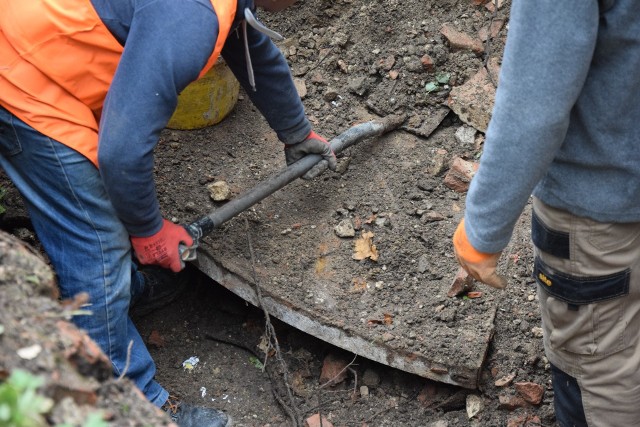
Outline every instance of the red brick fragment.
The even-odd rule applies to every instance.
[[[443,181],[447,187],[457,192],[464,193],[468,190],[471,180],[477,171],[479,164],[476,162],[470,162],[458,157],[453,160],[453,162]]]
[[[455,297],[467,292],[473,288],[473,279],[463,268],[459,268],[457,273],[455,277],[447,294],[448,297]]]
[[[476,53],[480,53],[484,52],[484,47],[481,41],[464,33],[459,31],[450,24],[449,23],[445,23],[440,30],[441,34],[447,39],[452,49],[457,50],[470,50]]]
[[[530,382],[519,382],[514,384],[514,386],[518,394],[526,401],[534,405],[537,405],[541,403],[544,393],[544,387],[536,383]]]
[[[518,408],[525,407],[527,406],[527,402],[521,398],[516,396],[500,395],[499,398],[499,408],[508,410],[512,411]]]
[[[435,65],[433,58],[427,54],[426,54],[421,57],[421,63],[424,69],[428,71],[430,71],[434,69]]]
[[[349,363],[346,359],[337,355],[330,353],[324,358],[320,379],[321,384],[329,383],[328,385],[335,385],[345,380],[347,376],[347,367]]]
[[[526,414],[515,415],[508,418],[507,423],[507,427],[538,427],[542,425],[539,417],[534,415],[524,413]]]
[[[306,419],[305,422],[305,427],[319,427],[322,425],[322,427],[333,427],[333,425],[326,417],[322,416],[322,423],[320,421],[320,414],[314,414]]]
[[[165,346],[166,342],[165,338],[156,330],[153,330],[150,334],[147,340],[147,344],[150,346],[156,347],[157,348],[161,348]]]

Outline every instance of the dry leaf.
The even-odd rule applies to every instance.
[[[370,319],[366,322],[368,326],[383,325],[391,325],[393,322],[393,317],[391,314],[387,313],[383,313],[383,320],[377,319]]]
[[[392,315],[388,313],[384,313],[384,319],[383,323],[386,325],[391,325],[393,322],[393,317]]]
[[[315,267],[315,273],[318,274],[324,272],[327,266],[327,261],[328,261],[326,257],[321,257],[316,260]]]
[[[479,298],[482,297],[483,293],[484,292],[478,291],[471,291],[467,293],[467,297],[471,299]]]
[[[372,232],[367,231],[362,233],[360,238],[355,241],[355,251],[352,259],[361,260],[369,258],[373,261],[377,261],[379,255],[376,246],[372,242],[374,235]]]

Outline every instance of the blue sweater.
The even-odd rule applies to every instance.
[[[485,146],[478,172],[472,181],[467,198],[465,218],[466,232],[473,247],[482,252],[493,253],[501,251],[509,242],[515,223],[532,193],[549,205],[601,222],[640,222],[640,85],[640,0],[589,0],[569,1],[547,0],[513,0],[508,35],[492,118],[487,131]]]
[[[197,78],[214,48],[218,31],[218,21],[209,0],[91,0],[100,18],[120,43],[125,47],[111,86],[104,103],[99,130],[98,162],[106,189],[120,218],[132,236],[148,236],[160,231],[162,220],[153,177],[154,160],[153,152],[162,131],[176,107],[178,94],[191,82]],[[221,54],[260,111],[283,143],[297,143],[307,136],[311,129],[293,83],[288,65],[281,53],[268,37],[248,26],[248,38],[257,91],[249,88],[241,31],[230,33]],[[252,0],[238,0],[237,16],[234,28],[238,25],[245,7],[252,7]]]

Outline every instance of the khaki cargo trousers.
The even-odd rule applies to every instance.
[[[546,357],[554,367],[554,396],[557,420],[561,426],[619,427],[640,426],[640,223],[613,224],[595,222],[546,205],[538,199],[533,200],[532,238],[536,251],[534,273],[538,286]],[[572,381],[576,386],[572,393]]]

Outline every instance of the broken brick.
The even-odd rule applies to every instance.
[[[384,58],[383,58],[378,61],[378,64],[381,69],[385,71],[390,71],[393,67],[395,64],[395,57],[392,55],[390,55]]]
[[[322,419],[320,414],[314,414],[306,419],[305,422],[305,427],[333,427],[333,425],[326,417],[322,416]]]
[[[506,1],[507,0],[492,0],[485,3],[485,8],[491,12],[495,12],[496,8],[496,4],[497,4],[497,8],[500,9],[505,5]]]
[[[542,425],[541,419],[538,416],[534,415],[529,415],[526,420],[524,424],[524,427],[538,427]]]
[[[446,175],[443,182],[449,188],[457,192],[463,193],[468,190],[471,180],[475,174],[479,166],[479,164],[475,162],[470,162],[458,157],[453,160],[453,162],[450,169]]]
[[[428,71],[430,71],[434,69],[435,65],[433,58],[427,54],[426,54],[421,57],[421,63],[424,69]]]
[[[460,86],[456,86],[451,90],[448,101],[448,105],[458,116],[463,122],[472,126],[482,132],[486,132],[491,116],[495,100],[496,89],[492,81],[497,83],[497,75],[492,68],[491,79],[484,66],[472,77],[466,82]]]
[[[508,410],[512,411],[518,408],[526,407],[528,405],[526,401],[522,398],[516,396],[500,395],[499,398],[499,408]]]
[[[541,421],[539,417],[534,415],[525,413],[525,414],[516,415],[512,416],[507,419],[507,427],[532,427],[536,426],[537,427],[541,425]]]
[[[504,25],[504,20],[500,19],[494,19],[491,24],[483,27],[478,31],[478,36],[480,40],[484,42],[490,38],[494,38],[497,37],[500,31]]]
[[[349,363],[346,359],[337,355],[330,353],[324,358],[320,379],[320,384],[327,384],[333,386],[345,380],[347,376],[347,367]]]
[[[455,29],[451,24],[445,23],[442,27],[440,32],[448,41],[452,49],[461,50],[470,50],[476,53],[481,53],[484,51],[484,47],[481,41]]]
[[[161,348],[165,346],[166,342],[165,338],[156,330],[153,330],[150,334],[147,340],[147,344],[150,346],[157,348]]]
[[[514,384],[514,386],[518,394],[526,401],[534,405],[537,405],[541,403],[544,393],[544,387],[536,383],[530,382],[519,382]]]
[[[459,268],[457,273],[455,277],[447,294],[448,297],[455,297],[467,292],[473,288],[473,279],[463,268]]]

